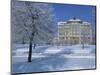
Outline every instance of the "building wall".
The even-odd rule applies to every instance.
[[[68,44],[70,45],[75,44],[91,44],[92,40],[92,29],[90,23],[84,22],[80,20],[77,21],[76,18],[74,21],[74,19],[71,21],[63,22],[59,22],[58,25],[58,42],[63,45]]]

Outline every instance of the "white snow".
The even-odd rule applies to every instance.
[[[59,47],[55,46],[56,47],[51,47],[47,49],[46,49],[45,53],[53,54],[58,53],[62,51],[62,49],[65,49],[63,47]]]
[[[72,53],[90,53],[92,51],[88,49],[77,49],[72,51],[74,52]]]
[[[89,54],[91,55],[85,55],[87,56],[81,55],[71,54],[69,55],[62,55],[63,57],[68,58],[95,58],[95,55]]]
[[[61,52],[64,53],[63,51],[66,51],[70,49],[71,52],[71,54],[78,54],[79,55],[79,54],[87,54],[90,55],[91,54],[91,51],[95,50],[95,47],[93,45],[86,45],[88,47],[83,49],[83,50],[82,45],[73,45],[73,46],[52,46],[52,47],[49,47],[48,48],[44,50],[44,52],[43,53],[35,53],[36,52],[32,53],[32,55],[33,57],[44,57],[45,56],[45,54],[56,54]],[[27,57],[28,56],[28,48],[26,47],[26,48],[17,48],[17,49],[12,51],[13,53],[16,53],[13,56],[18,56],[18,57],[21,57],[22,56],[22,57]],[[42,48],[41,46],[37,47],[37,49],[39,48],[40,49],[40,47]],[[68,55],[68,54],[67,54]],[[46,56],[47,56],[47,55]],[[82,56],[82,55],[81,55]],[[83,55],[84,56],[84,55]]]
[[[82,45],[73,45],[71,46],[49,46],[45,48],[41,46],[38,46],[32,53],[32,62],[30,63],[26,62],[29,60],[27,60],[28,56],[28,49],[29,51],[28,47],[24,46],[26,47],[17,47],[15,51],[14,49],[12,52],[13,53],[12,58],[12,63],[13,71],[11,71],[15,73],[18,72],[35,72],[52,71],[67,70],[71,70],[86,69],[90,69],[95,68],[95,46],[93,45],[85,45],[85,47],[83,50]],[[92,53],[90,52],[93,51]],[[69,52],[71,53],[66,53]]]

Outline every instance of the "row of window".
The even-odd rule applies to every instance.
[[[69,37],[71,38],[67,37],[60,37],[58,38],[63,40],[64,39],[79,39],[79,37]],[[85,39],[89,40],[91,38],[89,37],[81,37],[81,39]]]
[[[79,33],[77,32],[70,33],[72,32],[68,33],[69,32],[59,32],[59,35],[65,36],[69,35],[67,36],[72,35],[79,35]]]
[[[87,30],[83,32],[75,31],[59,31],[59,35],[87,35],[87,36],[91,34],[92,33],[88,30]]]
[[[68,39],[69,37],[59,37],[59,39]],[[79,37],[70,37],[71,40],[72,39],[79,39]]]

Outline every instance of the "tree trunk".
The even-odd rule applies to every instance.
[[[22,44],[25,44],[24,37],[22,40]]]
[[[84,44],[83,42],[82,48],[84,49]]]
[[[31,38],[30,36],[29,47],[29,53],[28,58],[28,62],[31,62],[32,61],[31,57],[32,59],[32,46],[33,38],[35,33],[32,33]]]
[[[36,46],[36,45],[35,43],[34,46],[34,50]]]
[[[28,62],[31,62],[32,61],[31,57],[32,59],[32,41],[30,39],[29,48],[29,53],[28,58]]]

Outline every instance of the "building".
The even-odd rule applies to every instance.
[[[58,43],[64,45],[81,44],[91,44],[92,42],[92,31],[91,24],[87,22],[83,21],[79,19],[74,18],[72,19],[67,20],[69,21],[63,22],[58,22]]]

